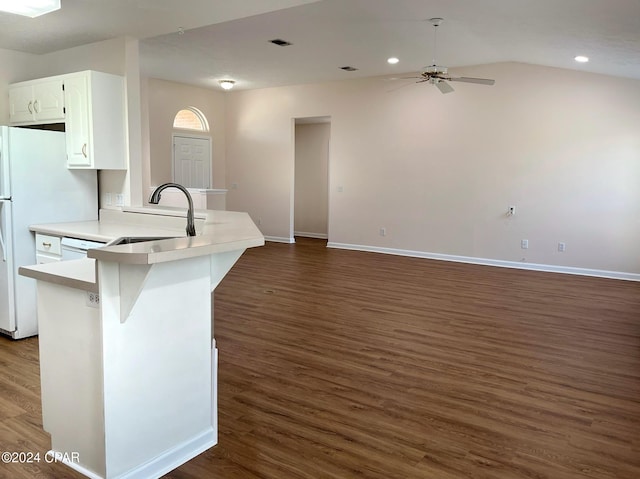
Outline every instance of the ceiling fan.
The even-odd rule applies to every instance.
[[[455,91],[447,82],[462,82],[486,85],[494,85],[495,80],[491,79],[476,78],[470,77],[453,77],[448,74],[448,68],[437,65],[435,58],[437,43],[437,27],[443,22],[443,18],[431,18],[429,20],[434,27],[434,51],[433,64],[424,68],[419,77],[408,77],[418,79],[417,83],[427,82],[436,86],[443,94]]]

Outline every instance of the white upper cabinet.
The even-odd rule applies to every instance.
[[[10,85],[10,121],[12,125],[34,125],[60,122],[64,122],[67,148],[67,167],[75,169],[127,169],[127,154],[125,128],[126,124],[124,102],[124,77],[93,71],[84,71],[60,76]],[[60,91],[59,100],[54,100],[53,93],[57,87]],[[36,101],[34,91],[41,91]],[[57,104],[61,113],[54,113]]]
[[[75,76],[67,78],[65,82],[65,103],[68,109],[65,120],[65,125],[67,152],[67,163],[68,167],[91,167],[95,159],[92,154],[92,149],[91,134],[89,126],[90,120],[90,111],[88,88],[88,78],[84,75]]]
[[[9,91],[10,117],[11,124],[30,124],[63,122],[65,117],[64,108],[64,102],[63,81],[60,77],[52,80],[24,82],[11,87]]]
[[[124,77],[92,71],[88,71],[68,76],[65,81],[67,160],[68,168],[117,169],[127,169],[126,156],[124,93]]]

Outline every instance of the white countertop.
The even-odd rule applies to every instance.
[[[169,237],[186,236],[186,209],[180,208],[149,206],[143,207],[126,207],[121,210],[100,210],[100,220],[60,223],[40,224],[30,225],[30,231],[62,237],[69,237],[94,241],[108,242],[117,238],[130,236],[137,237],[157,237],[164,236]],[[218,234],[228,232],[235,228],[237,233],[241,233],[247,219],[253,224],[246,213],[229,211],[195,210],[194,215],[197,234]],[[235,224],[239,218],[243,220]]]
[[[48,263],[22,267],[19,268],[19,274],[23,276],[59,284],[73,288],[98,293],[98,287],[96,279],[96,263],[94,259],[78,259],[66,261]]]
[[[104,247],[88,250],[87,256],[96,260],[130,264],[152,264],[185,259],[200,256],[231,251],[264,245],[264,238],[247,214],[246,218],[238,218],[235,223],[219,225],[208,234],[135,243]]]
[[[150,237],[167,236],[167,237],[186,236],[185,229],[169,228],[161,228],[150,226],[105,222],[96,220],[90,221],[48,224],[39,224],[30,226],[30,230],[34,232],[64,237],[69,237],[94,241],[107,242],[125,236]]]
[[[132,264],[151,264],[177,260],[264,245],[264,238],[247,213],[241,212],[219,211],[208,211],[204,222],[200,228],[201,233],[193,237],[182,237],[105,247],[89,250],[88,257],[104,261]],[[145,218],[147,209],[132,211],[132,213]],[[156,210],[159,215],[165,214],[166,210]]]
[[[109,210],[100,210],[100,220],[60,223],[39,224],[31,225],[30,230],[37,233],[95,241],[108,242],[117,238],[127,236],[150,237],[165,236],[169,237],[186,236],[186,210],[182,209],[173,211],[173,217],[164,216],[170,212],[166,209],[147,208],[147,209],[139,208],[135,211]],[[198,214],[198,223],[201,230],[203,214]],[[150,211],[154,214],[142,214],[141,211]]]
[[[237,250],[264,245],[264,237],[247,213],[237,212],[203,210],[197,217],[199,233],[193,237],[187,237],[183,229],[178,228],[185,220],[181,217],[175,217],[170,209],[138,208],[123,212],[101,212],[100,221],[89,221],[51,224],[33,225],[29,229],[39,233],[105,242],[122,237],[150,237],[165,236],[174,238],[90,249],[87,253],[88,259],[57,262],[40,265],[21,267],[19,271],[21,275],[90,291],[97,291],[96,276],[96,260],[136,265],[148,265]]]

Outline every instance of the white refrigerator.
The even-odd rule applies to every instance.
[[[98,199],[97,172],[93,170],[69,170],[66,166],[66,151],[65,134],[62,132],[0,126],[0,332],[16,339],[36,335],[37,329],[35,280],[17,275],[19,266],[36,264],[34,234],[28,229],[31,224],[94,220],[98,219]]]

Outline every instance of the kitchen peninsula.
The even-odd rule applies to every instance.
[[[51,434],[52,451],[70,459],[67,465],[91,478],[158,478],[217,443],[217,350],[213,336],[211,293],[247,247],[264,245],[264,238],[246,213],[207,211],[197,226],[198,235],[126,244],[88,250],[88,259],[50,263],[20,268],[20,274],[37,279],[43,418],[44,429]],[[132,216],[158,229],[166,222],[143,208],[123,214]],[[84,235],[96,234],[86,239],[105,239],[100,224],[86,225]],[[39,225],[36,230],[52,234],[70,234],[70,224],[65,231],[54,225]],[[173,222],[167,230],[176,230]],[[116,227],[105,223],[107,229]]]

